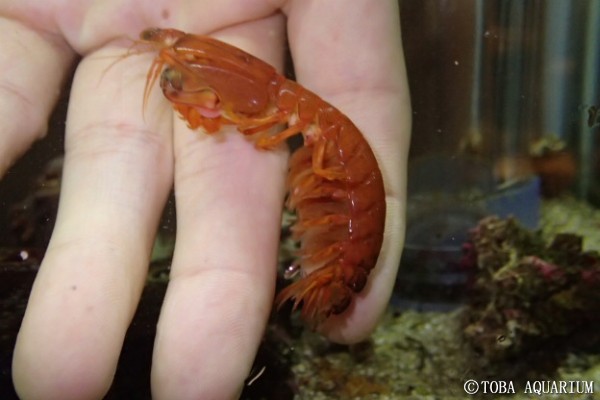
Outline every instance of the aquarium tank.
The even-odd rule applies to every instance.
[[[412,128],[408,167],[405,241],[403,251],[390,303],[375,332],[363,342],[350,345],[334,344],[309,328],[287,304],[271,316],[253,366],[240,395],[242,399],[435,399],[481,398],[532,399],[541,398],[600,399],[600,0],[398,0],[399,18],[410,93]],[[50,120],[47,135],[9,169],[0,181],[0,399],[17,399],[11,376],[13,350],[34,279],[54,227],[61,188],[65,129],[71,74]],[[140,304],[129,329],[108,399],[151,398],[150,372],[157,320],[168,283],[176,231],[174,198],[172,193],[159,226]],[[297,216],[283,213],[277,287],[298,271],[289,267],[298,250],[291,227]],[[288,77],[294,73],[288,54]]]

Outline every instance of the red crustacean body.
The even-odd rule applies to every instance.
[[[239,49],[209,37],[193,35],[171,29],[152,28],[141,32],[141,43],[150,45],[159,52],[148,73],[145,101],[153,83],[160,78],[160,85],[165,96],[192,129],[203,127],[208,133],[217,132],[223,124],[234,124],[241,133],[256,136],[256,147],[263,149],[272,148],[293,135],[302,134],[305,144],[292,154],[289,167],[287,208],[297,211],[298,219],[292,229],[295,237],[301,244],[297,261],[303,277],[282,290],[276,297],[277,307],[292,299],[296,308],[302,307],[302,317],[314,327],[331,315],[344,312],[367,283],[369,273],[375,266],[382,245],[385,217],[385,193],[381,174],[372,150],[356,126],[341,112],[297,83],[286,79],[267,63]],[[282,123],[288,127],[277,134],[269,128]]]

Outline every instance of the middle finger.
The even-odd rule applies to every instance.
[[[160,398],[232,398],[237,392],[251,365],[272,304],[275,273],[276,251],[278,242],[286,159],[285,152],[261,152],[232,128],[216,136],[209,136],[199,132],[190,132],[181,121],[177,121],[174,134],[175,176],[178,227],[175,252],[169,285],[158,325],[153,366],[153,396]],[[275,33],[266,44],[263,29],[239,31],[223,38],[277,63],[281,62],[282,19],[276,17],[262,22]]]

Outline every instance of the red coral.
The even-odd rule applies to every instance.
[[[523,262],[529,264],[538,270],[537,271],[545,280],[553,282],[563,279],[565,277],[565,273],[563,269],[559,266],[553,263],[544,260],[536,256],[527,256],[523,258]]]

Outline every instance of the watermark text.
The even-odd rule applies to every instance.
[[[570,381],[560,380],[554,381],[544,380],[526,381],[523,387],[516,387],[513,381],[497,380],[480,380],[470,379],[465,381],[463,386],[465,393],[472,395],[477,394],[513,394],[520,393],[541,395],[550,394],[593,394],[595,388],[594,381]]]

